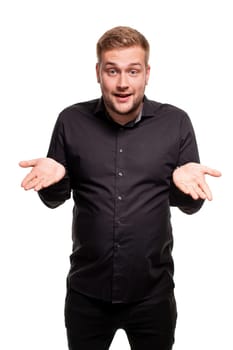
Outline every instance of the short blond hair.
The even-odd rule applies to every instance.
[[[145,64],[148,65],[150,48],[149,43],[143,34],[136,30],[130,27],[124,26],[117,26],[105,32],[100,38],[97,43],[97,48],[96,46],[97,54],[97,58],[99,63],[101,60],[101,54],[106,51],[114,49],[120,49],[135,46],[140,46],[145,52]]]

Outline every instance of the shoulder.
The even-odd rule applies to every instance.
[[[92,99],[94,100],[85,101],[76,103],[69,106],[65,108],[61,111],[59,115],[59,119],[63,121],[65,120],[69,120],[73,118],[77,118],[83,116],[90,116],[94,114],[96,109],[100,102],[100,99]]]
[[[172,117],[179,118],[184,119],[182,118],[187,118],[188,116],[187,112],[180,108],[172,104],[159,102],[145,98],[144,103],[144,110],[145,114],[149,114],[159,116],[168,116],[172,118]]]

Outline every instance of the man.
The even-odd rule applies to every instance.
[[[32,167],[31,172],[23,179],[22,185],[26,190],[35,189],[44,203],[51,208],[55,208],[69,198],[72,190],[74,202],[72,234],[73,240],[73,252],[70,257],[71,265],[67,281],[67,290],[65,313],[69,350],[108,349],[117,329],[124,328],[132,350],[168,350],[172,348],[176,323],[176,306],[174,294],[172,248],[173,242],[170,218],[170,206],[177,206],[185,213],[192,214],[200,209],[205,199],[212,200],[212,194],[205,180],[205,175],[220,176],[220,172],[199,164],[199,158],[194,132],[189,118],[185,112],[173,106],[148,100],[144,94],[150,73],[148,41],[140,32],[128,27],[116,27],[106,32],[97,42],[97,52],[98,62],[96,66],[97,79],[101,87],[102,98],[76,104],[65,109],[59,116],[54,129],[47,157],[19,163],[23,167]]]

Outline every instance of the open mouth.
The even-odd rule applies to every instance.
[[[131,94],[115,94],[115,98],[116,97],[118,101],[123,102],[128,101],[129,97],[130,99]]]
[[[131,96],[131,94],[115,94],[116,98],[117,97],[123,98]]]

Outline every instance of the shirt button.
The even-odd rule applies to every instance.
[[[119,243],[115,243],[114,246],[114,251],[116,251],[120,248],[120,244]]]
[[[122,172],[118,172],[119,177],[120,176],[123,176],[123,173]]]
[[[122,200],[122,196],[119,195],[117,198],[119,198],[117,199],[121,201]]]
[[[122,153],[123,151],[122,147],[121,149],[120,147],[119,152]]]
[[[116,220],[114,224],[114,227],[119,228],[117,227],[121,226],[121,221],[120,220]]]

